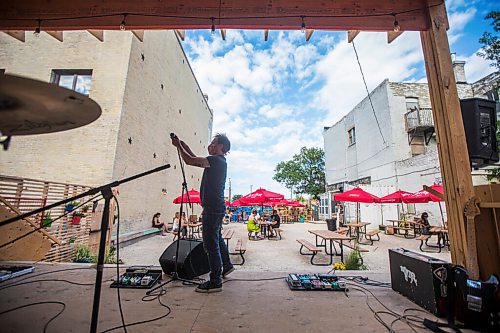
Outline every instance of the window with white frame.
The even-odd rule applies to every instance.
[[[356,143],[355,127],[350,128],[347,133],[348,135],[348,145],[352,145]]]
[[[85,95],[89,95],[90,88],[92,80],[92,69],[54,69],[52,72],[51,82],[65,88],[73,90],[77,92]]]

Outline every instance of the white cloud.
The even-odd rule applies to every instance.
[[[467,82],[472,83],[478,80],[495,71],[495,68],[491,66],[492,62],[488,61],[481,57],[477,56],[476,52],[469,57],[465,56],[458,57],[466,62],[465,66],[465,70]]]

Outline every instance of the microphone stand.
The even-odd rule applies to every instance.
[[[180,208],[179,213],[180,217],[178,229],[178,239],[176,245],[174,271],[170,273],[171,279],[165,282],[146,292],[148,296],[158,289],[172,282],[177,280],[194,284],[198,284],[192,280],[188,279],[180,278],[178,274],[178,261],[180,242],[182,219],[183,208],[184,202],[184,193],[187,197],[187,203],[191,203],[189,195],[185,173],[184,166],[179,149],[177,149],[183,180],[182,186]]]
[[[170,163],[151,170],[121,180],[115,181],[99,187],[91,189],[83,193],[60,201],[55,203],[32,211],[24,214],[19,215],[1,222],[0,221],[0,226],[6,225],[60,205],[79,199],[86,196],[91,196],[101,192],[105,200],[104,208],[101,223],[101,233],[98,256],[96,278],[94,293],[91,324],[90,333],[97,333],[98,316],[104,264],[107,231],[109,226],[109,213],[110,201],[113,196],[111,188],[119,186],[120,184],[129,182],[138,178],[170,168]]]

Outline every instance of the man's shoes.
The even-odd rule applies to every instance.
[[[222,277],[225,278],[226,278],[226,276],[233,272],[235,269],[232,265],[230,268],[226,269],[224,268],[222,273]]]
[[[195,290],[196,292],[205,293],[211,293],[218,292],[222,291],[222,283],[216,285],[214,284],[210,281],[207,281],[197,286],[199,287],[197,287]]]

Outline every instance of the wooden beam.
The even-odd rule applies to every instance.
[[[143,42],[144,38],[144,30],[132,30],[133,35],[141,42]]]
[[[351,43],[354,39],[360,32],[359,30],[350,30],[346,33],[348,33],[348,43]]]
[[[445,198],[444,194],[439,192],[428,186],[424,185],[423,188],[426,191],[439,198],[443,200],[445,200]]]
[[[220,1],[194,0],[171,0],[167,1],[151,0],[131,1],[109,0],[75,0],[71,1],[55,0],[45,1],[18,1],[14,3],[7,1],[0,1],[0,30],[34,30],[39,19],[43,30],[85,30],[89,29],[108,30],[118,30],[124,14],[129,14],[126,20],[127,30],[160,29],[205,29],[211,24],[210,18],[220,18],[217,23],[218,27],[260,30],[264,29],[283,30],[296,30],[300,24],[300,16],[304,14],[308,29],[341,30],[388,31],[393,29],[394,17],[392,13],[396,13],[399,24],[407,31],[420,31],[428,29],[429,22],[426,16],[426,8],[439,4],[443,0],[410,0],[384,1],[366,0],[362,1],[344,0],[327,1],[323,0],[273,0],[228,0],[220,8]]]
[[[2,31],[6,34],[22,42],[25,42],[25,31],[23,30],[10,30],[8,31]]]
[[[88,32],[100,41],[103,42],[104,40],[104,31],[102,30],[87,30]]]
[[[264,38],[266,42],[268,41],[269,31],[267,28],[264,32]]]
[[[387,39],[389,45],[392,41],[393,41],[403,33],[403,31],[388,31],[387,34]]]
[[[181,29],[176,29],[175,31],[181,40],[184,41],[185,39],[185,30]]]
[[[44,31],[48,34],[54,38],[61,42],[63,42],[63,31]]]
[[[431,100],[442,177],[446,201],[446,206],[451,244],[451,250],[452,262],[466,267],[469,262],[464,213],[465,203],[474,196],[469,160],[457,89],[453,71],[447,34],[448,23],[444,3],[428,9],[430,30],[421,32],[421,37]]]
[[[314,29],[306,29],[306,41],[309,41],[311,37],[314,32]]]
[[[220,29],[221,36],[224,41],[226,40],[226,29]]]

